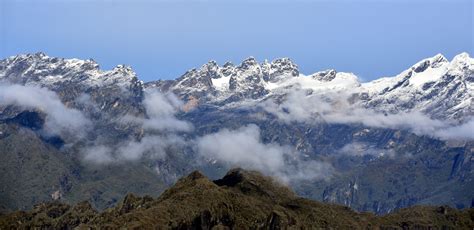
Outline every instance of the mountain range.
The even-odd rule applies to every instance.
[[[131,68],[123,65],[104,72],[94,60],[67,59],[50,57],[43,53],[14,56],[0,61],[0,191],[0,206],[3,212],[28,209],[41,201],[58,200],[72,204],[87,200],[96,208],[103,209],[117,204],[122,197],[131,192],[140,195],[159,195],[181,177],[195,170],[200,170],[212,179],[221,178],[230,168],[237,167],[260,171],[292,187],[298,195],[315,200],[346,205],[356,210],[385,214],[402,208],[420,204],[447,205],[457,208],[468,208],[474,205],[473,161],[474,143],[474,59],[463,52],[449,61],[441,55],[422,60],[396,76],[361,82],[355,74],[326,70],[308,75],[301,74],[297,65],[287,58],[260,63],[251,57],[236,65],[229,63],[220,66],[213,60],[199,68],[190,70],[175,80],[140,81]]]

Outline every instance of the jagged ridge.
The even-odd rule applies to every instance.
[[[327,70],[305,76],[299,73],[297,65],[287,58],[277,59],[270,63],[266,61],[260,64],[252,57],[245,60],[238,66],[228,63],[221,67],[216,62],[212,61],[204,65],[199,69],[190,70],[176,80],[150,82],[146,84],[146,88],[158,88],[165,92],[172,92],[186,100],[192,97],[197,98],[203,103],[210,103],[225,104],[248,100],[265,100],[270,97],[278,96],[288,91],[284,89],[297,87],[303,89],[310,90],[316,94],[339,93],[352,94],[351,98],[358,98],[353,103],[382,112],[389,113],[407,112],[416,111],[426,114],[435,119],[452,120],[462,122],[474,115],[474,60],[466,53],[460,53],[450,62],[440,54],[423,60],[396,76],[383,78],[369,82],[363,83],[353,74]]]

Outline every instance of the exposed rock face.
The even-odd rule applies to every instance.
[[[337,73],[335,70],[331,69],[332,70],[328,70],[315,73],[311,75],[311,77],[317,80],[322,81],[327,81],[325,82],[331,81],[336,77],[336,73]]]
[[[298,77],[299,73],[298,66],[294,63],[288,58],[281,58],[275,60],[270,63],[266,62],[261,66],[263,66],[264,80],[270,82],[274,83],[282,80],[282,77],[287,76],[294,77]]]
[[[181,179],[172,187],[156,199],[149,197],[140,198],[129,193],[119,205],[98,214],[88,203],[84,202],[72,207],[58,203],[53,203],[37,205],[32,211],[11,213],[0,217],[0,226],[7,228],[105,228],[115,228],[119,227],[134,228],[208,229],[278,229],[323,228],[327,229],[370,228],[445,228],[470,229],[474,226],[473,209],[460,211],[446,207],[415,207],[381,217],[365,213],[357,213],[345,207],[332,204],[325,204],[297,197],[287,188],[256,172],[234,169],[223,178],[213,182],[197,171]]]

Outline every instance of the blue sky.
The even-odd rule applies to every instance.
[[[281,0],[272,1],[268,0],[202,0],[198,1],[170,0],[147,1],[143,0],[114,1],[71,0],[67,1],[0,0],[0,59],[16,54],[42,51],[51,56],[85,58],[94,58],[105,70],[120,64],[130,65],[144,81],[176,78],[190,68],[198,67],[212,59],[222,64],[226,61],[237,63],[249,56],[253,56],[259,60],[289,57],[299,65],[301,72],[307,74],[328,68],[357,73],[364,81],[384,76],[395,75],[423,58],[441,53],[450,59],[456,54],[462,52],[474,53],[473,4],[471,0],[358,0],[319,0],[315,1]]]

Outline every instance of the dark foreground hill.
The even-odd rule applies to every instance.
[[[288,188],[256,172],[234,169],[221,179],[212,181],[196,171],[181,179],[173,186],[156,199],[147,196],[139,197],[129,194],[116,207],[108,209],[101,213],[97,211],[86,201],[73,206],[56,202],[36,205],[31,211],[23,211],[7,214],[0,217],[0,229],[20,228],[69,229],[77,227],[86,229],[91,228],[117,228],[121,227],[132,228],[209,229],[312,229],[317,228],[352,229],[474,229],[474,209],[458,210],[447,207],[427,207],[417,206],[400,210],[389,215],[379,216],[369,213],[358,213],[349,208],[333,204],[322,203],[298,197]]]

